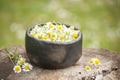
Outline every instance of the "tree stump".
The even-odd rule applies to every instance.
[[[7,53],[6,49],[1,49],[0,52],[0,80],[120,80],[120,54],[118,53],[113,52],[105,49],[100,49],[88,48],[84,48],[82,52],[82,56],[76,64],[70,67],[63,69],[50,70],[39,68],[35,66],[33,66],[33,70],[32,70],[29,72],[23,72],[16,74],[18,73],[14,73],[13,69],[14,65],[11,62],[8,56],[8,51]],[[99,58],[97,59],[101,60],[101,64],[98,66],[94,68],[90,71],[86,71],[85,68],[85,66],[89,64],[88,61],[92,58]],[[22,54],[27,60],[28,62],[29,60],[26,54],[26,52],[24,46],[13,46],[10,48],[11,52],[16,53]]]

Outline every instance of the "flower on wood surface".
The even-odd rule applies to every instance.
[[[27,63],[26,64],[26,59],[21,56],[23,55],[18,54],[20,55],[16,54],[18,55],[14,54],[13,54],[12,59],[10,55],[9,57],[14,66],[13,70],[14,70],[15,73],[20,73],[22,71],[27,72],[31,70],[32,70],[33,66],[31,64]]]
[[[25,62],[25,58],[21,57],[20,58],[17,63],[17,65],[23,65]]]
[[[85,70],[87,71],[91,71],[91,67],[89,66],[85,66]]]
[[[93,69],[97,67],[101,64],[100,60],[97,58],[92,58],[89,60],[89,64],[93,64],[89,66],[87,66],[89,65],[85,66],[85,70],[87,71],[91,71]]]
[[[28,72],[28,71],[32,70],[32,65],[28,63],[25,63],[22,67],[24,72]]]
[[[15,65],[13,69],[15,73],[20,73],[21,71],[21,67],[18,65],[16,65],[16,67]]]
[[[90,64],[99,65],[100,65],[100,60],[96,58],[91,58],[89,61]]]

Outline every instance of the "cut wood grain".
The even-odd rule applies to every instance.
[[[82,52],[82,56],[76,64],[70,67],[64,69],[50,70],[39,68],[35,66],[33,66],[33,70],[29,72],[22,72],[18,74],[14,73],[13,69],[14,65],[13,65],[8,57],[8,52],[4,49],[0,50],[0,80],[120,80],[120,54],[104,49],[98,49],[88,48],[84,48]],[[85,66],[89,64],[88,61],[92,58],[97,58],[101,60],[101,65],[100,65],[97,67],[93,67],[91,71],[87,72],[85,69]],[[18,53],[23,55],[27,60],[29,63],[29,60],[26,54],[26,52],[24,46],[12,46],[10,49],[10,51],[16,54]]]

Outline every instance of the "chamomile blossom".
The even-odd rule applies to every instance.
[[[42,39],[42,34],[39,33],[37,36],[37,37],[39,40]]]
[[[58,36],[60,37],[60,40],[64,40],[65,36],[63,35]]]
[[[100,65],[100,60],[96,58],[91,58],[89,61],[90,64],[99,65]]]
[[[87,71],[91,71],[91,67],[89,66],[85,66],[85,70]]]
[[[55,41],[57,38],[57,34],[56,33],[52,33],[50,37],[51,41]]]
[[[47,28],[49,29],[53,29],[54,27],[54,26],[51,22],[47,22],[46,25]]]
[[[28,63],[25,63],[22,67],[24,72],[28,72],[28,71],[32,70],[32,65]]]
[[[15,65],[13,69],[15,73],[20,73],[21,71],[21,67],[18,65],[16,65],[16,67]]]
[[[49,38],[49,36],[48,35],[44,35],[43,38],[44,40],[48,40]]]
[[[93,58],[89,60],[90,65],[91,64],[94,64],[94,59]]]
[[[78,34],[77,33],[73,33],[73,35],[72,35],[75,40],[78,36]]]
[[[45,32],[47,33],[46,34],[50,37],[52,32],[49,30]]]
[[[95,60],[95,65],[100,65],[100,60],[98,59]]]
[[[57,25],[58,32],[59,30],[60,32],[63,28],[63,26],[61,25]]]
[[[25,58],[21,57],[20,58],[17,63],[17,65],[21,65],[20,66],[24,64],[25,62]]]

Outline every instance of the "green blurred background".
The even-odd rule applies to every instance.
[[[13,45],[24,45],[25,30],[30,26],[40,23],[43,23],[51,21],[57,21],[57,22],[69,24],[74,26],[79,27],[83,34],[83,47],[86,48],[102,48],[109,49],[115,51],[120,52],[120,0],[0,0],[0,47],[7,47]]]

